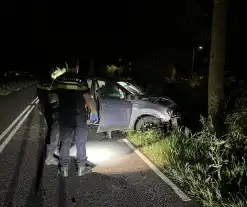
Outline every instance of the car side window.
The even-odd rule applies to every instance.
[[[121,89],[117,83],[110,81],[105,81],[99,80],[98,79],[97,84],[98,82],[96,90],[98,89],[98,91],[102,97],[114,99],[124,99],[125,97],[124,91]]]

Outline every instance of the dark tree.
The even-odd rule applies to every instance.
[[[210,64],[209,68],[208,91],[208,117],[215,123],[220,104],[222,100],[223,96],[224,86],[224,69],[225,65],[226,43],[226,30],[227,8],[227,4],[228,4],[227,0],[214,0],[213,16],[211,36],[211,43]]]

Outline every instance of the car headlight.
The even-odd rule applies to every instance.
[[[168,115],[171,117],[173,116],[174,110],[170,108],[167,110]]]
[[[176,108],[172,107],[174,108],[169,108],[167,111],[167,112],[170,117],[174,117],[178,116],[178,112]]]

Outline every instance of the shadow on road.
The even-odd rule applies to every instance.
[[[33,113],[31,113],[31,114],[28,118],[27,123],[27,127],[23,136],[24,136],[22,142],[20,149],[19,155],[17,160],[16,163],[15,169],[13,175],[8,189],[9,189],[6,195],[3,206],[13,206],[13,202],[16,188],[18,184],[19,175],[21,171],[21,165],[22,167],[24,157],[26,152],[26,148],[28,143],[28,139],[30,138],[30,131],[33,120]]]
[[[65,207],[69,206],[67,204],[67,187],[66,183],[67,179],[63,178],[64,177],[59,176],[59,183],[58,190],[59,194],[58,199],[58,206],[61,207]]]
[[[44,190],[40,190],[42,189],[42,186],[39,181],[41,180],[42,172],[40,171],[43,171],[44,159],[44,137],[46,133],[45,134],[44,124],[44,120],[42,116],[40,116],[40,129],[38,145],[39,147],[37,151],[37,161],[36,161],[38,165],[37,166],[36,176],[33,178],[32,183],[31,190],[30,190],[26,205],[27,206],[34,206],[35,203],[38,206],[42,206],[43,202],[43,197],[45,193]],[[37,188],[41,189],[37,192]],[[39,179],[37,182],[37,178]]]

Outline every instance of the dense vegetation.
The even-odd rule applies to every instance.
[[[195,197],[205,206],[215,207],[218,206],[225,206],[234,207],[247,205],[247,166],[246,162],[247,158],[247,139],[246,135],[247,119],[247,94],[243,82],[238,82],[232,79],[227,81],[225,103],[222,112],[222,130],[216,133],[210,120],[201,117],[202,129],[193,133],[189,128],[183,127],[167,132],[161,129],[155,129],[138,132],[129,132],[129,139],[138,147],[142,150],[144,154],[148,157],[176,182],[187,189],[189,194]]]

